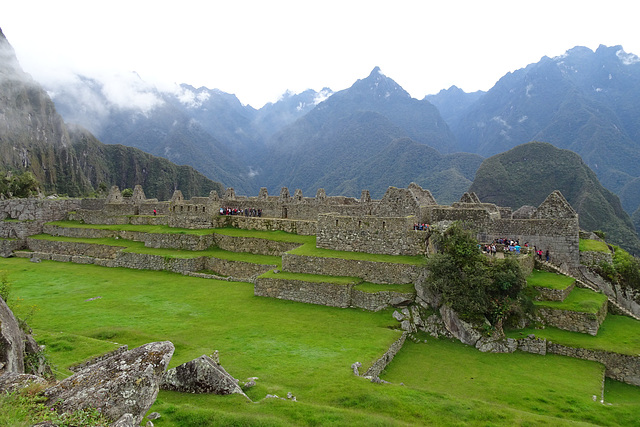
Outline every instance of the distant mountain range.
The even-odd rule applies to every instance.
[[[608,231],[622,238],[622,229],[635,234],[629,213],[640,225],[640,59],[617,46],[600,46],[595,52],[579,46],[556,58],[543,57],[539,62],[503,76],[490,91],[466,93],[455,86],[420,100],[412,98],[402,87],[375,67],[370,74],[343,91],[333,92],[327,87],[319,92],[285,93],[280,100],[257,109],[241,104],[235,96],[218,90],[184,84],[169,90],[158,90],[133,74],[109,81],[99,81],[80,76],[46,88],[66,122],[81,124],[106,144],[124,144],[173,161],[193,166],[209,178],[235,188],[239,194],[256,195],[260,187],[267,187],[271,194],[278,194],[282,186],[302,190],[305,195],[314,195],[318,188],[324,188],[329,195],[359,196],[362,189],[369,189],[373,197],[380,197],[388,186],[405,186],[413,181],[432,192],[440,204],[455,202],[470,187],[488,201],[492,199],[479,188],[486,176],[484,158],[500,154],[530,141],[543,141],[579,154],[585,162],[579,167],[572,160],[556,171],[543,168],[550,191],[567,183],[565,173],[594,177],[582,169],[593,170],[603,185],[615,195],[592,184],[584,185],[610,206],[602,209],[622,222]],[[581,215],[583,227],[604,228],[598,215],[592,217],[578,205],[590,198],[583,196],[567,197]],[[506,204],[515,207],[518,202],[537,206],[540,195],[531,189],[516,197],[514,192],[503,188],[498,191],[514,195]],[[80,176],[93,187],[97,178],[78,171],[79,161],[63,176]],[[527,146],[529,158],[549,156],[547,146]],[[20,164],[20,150],[11,149],[12,164]],[[500,163],[507,172],[516,166]],[[510,181],[514,189],[521,190],[518,182]],[[49,137],[65,141],[65,134]],[[51,160],[47,170],[58,163]]]
[[[148,196],[166,200],[170,198],[174,190],[178,188],[188,195],[207,195],[213,189],[221,194],[224,189],[220,183],[214,182],[188,166],[178,166],[163,158],[153,156],[139,150],[121,145],[104,145],[85,129],[75,126],[67,127],[47,93],[21,69],[12,47],[0,29],[0,138],[1,168],[5,170],[29,170],[35,175],[45,191],[74,196],[88,195],[102,186],[118,185],[122,188],[132,188],[137,184],[142,184]]]

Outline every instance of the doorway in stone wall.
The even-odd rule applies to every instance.
[[[282,218],[285,219],[289,216],[288,215],[287,209],[288,208],[284,207],[282,209]]]

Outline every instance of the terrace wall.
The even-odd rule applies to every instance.
[[[383,291],[371,293],[354,289],[355,283],[349,284],[322,283],[299,280],[272,278],[265,278],[257,277],[254,282],[254,295],[294,301],[313,304],[345,308],[350,307],[360,308],[371,311],[378,311],[390,306],[394,300],[413,301],[415,296],[413,293],[403,293],[391,291]]]
[[[415,265],[407,264],[352,260],[336,258],[312,257],[285,253],[282,257],[282,266],[283,270],[289,272],[315,274],[322,275],[343,276],[346,274],[361,278],[366,281],[381,284],[393,284],[414,283],[423,271],[424,267]]]
[[[605,302],[596,314],[557,309],[541,306],[537,307],[538,313],[545,321],[548,324],[564,330],[575,332],[586,333],[595,336],[607,313],[607,303]]]
[[[553,343],[547,342],[547,353],[572,357],[602,363],[605,367],[605,376],[631,385],[640,386],[640,356],[627,355],[600,350],[593,350],[581,348],[576,348]]]
[[[337,250],[378,254],[401,255],[412,255],[425,254],[427,246],[427,231],[414,231],[413,227],[417,222],[416,216],[400,217],[346,216],[334,214],[319,214],[318,218],[317,237],[316,247]]]

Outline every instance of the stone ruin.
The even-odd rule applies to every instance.
[[[4,223],[0,229],[0,237],[19,239],[42,231],[42,225],[48,221],[64,219],[70,211],[75,211],[72,217],[90,224],[114,224],[126,221],[149,224],[160,224],[183,228],[214,228],[224,226],[260,229],[275,229],[304,234],[316,234],[318,247],[340,250],[399,255],[412,255],[425,254],[428,249],[427,231],[414,231],[414,224],[438,225],[460,220],[469,228],[476,230],[479,242],[490,242],[498,238],[516,239],[550,251],[555,263],[569,267],[579,266],[579,233],[578,216],[559,191],[552,192],[540,206],[523,208],[513,212],[508,208],[481,202],[475,193],[464,193],[460,200],[450,206],[438,204],[430,191],[412,182],[407,188],[390,187],[379,201],[371,198],[368,190],[363,190],[360,199],[342,196],[327,196],[323,188],[318,189],[315,197],[305,197],[298,188],[291,197],[288,187],[283,187],[277,196],[270,196],[266,188],[261,188],[257,196],[238,196],[233,188],[228,188],[221,197],[213,190],[208,197],[193,197],[187,201],[180,190],[176,190],[170,200],[147,199],[141,186],[136,186],[131,197],[123,197],[117,186],[112,187],[106,199],[74,199],[70,201],[47,201],[51,204],[60,203],[55,208],[45,207],[42,200],[0,200],[0,214],[14,219],[19,204],[21,219],[39,220],[29,224]],[[243,214],[232,216],[220,215],[220,208],[236,209]],[[0,248],[1,253],[10,253],[14,246],[6,240]],[[260,212],[260,217],[244,216],[244,212],[252,209]]]

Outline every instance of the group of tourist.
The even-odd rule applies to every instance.
[[[225,207],[221,207],[219,211],[220,215],[238,215],[248,217],[262,217],[262,209],[247,208],[243,209]]]
[[[423,224],[425,223],[420,224],[416,224],[418,223],[414,224],[413,230],[426,231],[430,230],[429,229],[429,224]]]

